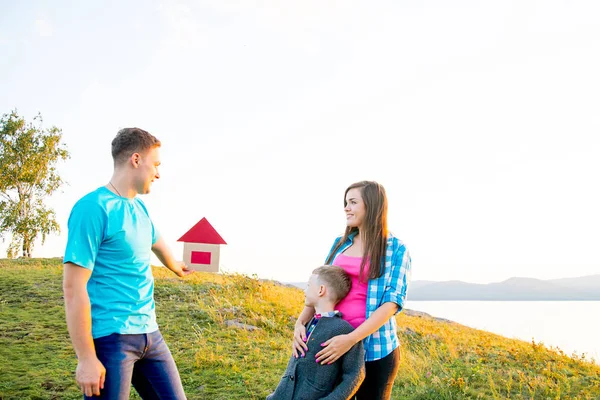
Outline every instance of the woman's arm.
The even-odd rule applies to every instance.
[[[305,342],[306,340],[306,330],[305,326],[315,314],[315,310],[314,307],[305,306],[305,307],[298,318],[295,324],[294,332],[294,336],[292,345],[292,349],[294,357],[298,359],[298,356],[304,357],[306,352],[308,348]],[[331,254],[340,240],[342,236],[336,238],[328,254]],[[325,263],[327,263],[328,256],[326,259]]]
[[[314,307],[305,306],[303,310],[295,323],[294,336],[292,345],[292,349],[294,357],[298,359],[299,353],[303,358],[308,348],[305,342],[306,340],[306,330],[305,326],[315,314],[315,310]]]
[[[362,340],[376,331],[398,311],[398,305],[391,302],[386,302],[379,307],[373,314],[352,332],[348,334],[336,336],[321,344],[324,348],[316,354],[316,361],[322,364],[330,364],[334,362],[348,351],[353,345]]]
[[[317,362],[321,362],[322,364],[334,362],[351,348],[357,341],[362,340],[376,331],[388,321],[393,316],[403,308],[411,272],[411,258],[405,246],[401,244],[394,251],[389,272],[391,276],[389,284],[386,288],[383,297],[382,304],[375,310],[371,316],[351,333],[347,335],[339,335],[322,344],[323,348],[317,355]]]

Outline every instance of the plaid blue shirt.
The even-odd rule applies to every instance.
[[[410,278],[411,268],[411,259],[409,253],[404,244],[390,233],[387,240],[384,264],[384,273],[378,278],[369,280],[367,297],[366,314],[367,319],[382,305],[387,302],[392,302],[398,304],[398,312],[402,311]],[[391,317],[376,331],[363,340],[365,352],[365,361],[373,361],[381,359],[388,355],[399,346],[396,321],[395,317]],[[358,233],[354,231],[335,254],[332,260],[352,245],[352,239]],[[329,253],[331,253],[343,236],[339,236],[335,241]]]

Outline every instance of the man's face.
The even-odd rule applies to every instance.
[[[150,192],[152,183],[161,177],[157,168],[161,165],[160,158],[159,147],[155,147],[148,150],[144,153],[140,153],[139,156],[136,171],[136,188],[138,193],[142,194],[146,194]]]
[[[319,298],[320,286],[317,275],[312,274],[308,281],[306,289],[304,290],[305,294],[305,305],[308,306],[314,307],[318,301]]]

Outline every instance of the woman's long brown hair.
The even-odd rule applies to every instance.
[[[375,181],[363,181],[352,184],[348,187],[344,194],[344,207],[347,207],[346,196],[351,189],[359,188],[361,196],[365,204],[365,218],[363,222],[363,231],[359,233],[363,240],[363,246],[364,252],[360,267],[360,279],[364,281],[364,268],[367,261],[369,259],[368,279],[374,279],[379,277],[383,274],[382,259],[385,253],[388,233],[387,224],[387,198],[384,187]],[[327,259],[326,264],[330,265],[333,261],[334,255],[346,241],[351,233],[358,231],[358,227],[351,227],[347,226],[344,235],[329,255]]]

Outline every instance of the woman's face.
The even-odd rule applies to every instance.
[[[356,227],[360,229],[363,223],[365,217],[366,211],[365,203],[362,198],[360,188],[353,188],[348,191],[346,195],[346,205],[344,209],[346,214],[346,218],[347,226],[352,227]]]

